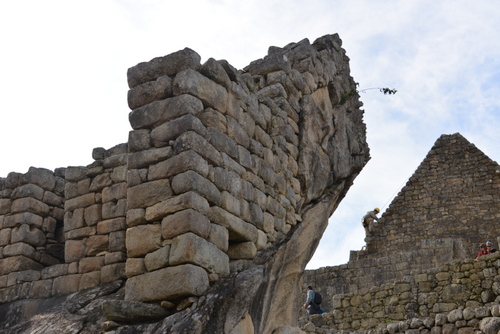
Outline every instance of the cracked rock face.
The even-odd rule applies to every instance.
[[[120,333],[302,333],[295,327],[302,302],[301,279],[305,268],[317,247],[330,217],[369,158],[369,152],[361,104],[354,93],[357,88],[349,73],[348,59],[337,35],[328,35],[318,39],[312,44],[307,40],[289,44],[283,48],[271,47],[268,56],[252,63],[242,71],[237,71],[225,61],[209,60],[200,67],[196,55],[185,50],[176,53],[179,64],[193,63],[183,73],[184,77],[156,79],[159,73],[150,73],[155,65],[167,76],[179,71],[175,60],[163,65],[160,58],[152,60],[149,67],[141,64],[129,70],[129,82],[132,86],[145,82],[150,89],[147,96],[137,90],[129,92],[129,103],[135,107],[157,99],[169,93],[160,88],[167,80],[173,91],[181,94],[192,93],[200,97],[209,108],[224,109],[222,105],[227,102],[226,89],[247,105],[252,118],[262,120],[269,114],[281,115],[276,123],[268,122],[267,134],[256,134],[270,147],[278,147],[283,154],[279,157],[296,177],[297,196],[287,203],[293,210],[295,225],[279,226],[282,231],[267,247],[255,248],[259,243],[259,233],[253,228],[242,229],[234,219],[218,210],[207,211],[209,219],[215,218],[227,225],[231,238],[241,240],[237,247],[231,247],[229,267],[224,266],[226,254],[218,250],[229,246],[212,239],[218,247],[191,260],[209,268],[209,282],[199,268],[189,264],[167,267],[153,272],[164,270],[175,271],[176,281],[159,283],[153,274],[127,282],[127,293],[122,288],[122,282],[114,282],[68,296],[47,300],[26,300],[1,306],[7,311],[0,333],[93,333],[104,330]],[[149,311],[164,319],[157,320],[145,317],[149,309],[124,303],[125,295],[147,296],[151,301],[167,310],[164,314],[157,308]],[[180,296],[190,283],[196,293],[176,304],[158,301],[157,294],[177,288]],[[129,117],[134,130],[158,123],[163,115],[144,112],[141,118],[133,111]],[[205,245],[205,240],[188,232],[167,247],[187,250],[194,245]],[[151,139],[161,145],[176,129],[171,122],[169,126],[156,126]],[[194,181],[193,173],[177,177],[172,184],[173,191],[181,191],[187,183]],[[186,111],[176,124],[180,125],[203,106],[185,102],[193,111]],[[209,225],[200,218],[195,232],[199,235],[207,235]],[[150,267],[161,266],[162,249],[147,262]],[[221,201],[207,184],[204,195],[214,203]],[[135,245],[130,242],[128,251],[145,252],[140,244]],[[233,135],[239,142],[247,142],[249,138],[236,131]],[[150,173],[165,173],[177,168],[173,165]],[[196,142],[193,134],[186,133],[178,135]],[[219,124],[219,117],[208,120],[216,128]],[[153,220],[155,212],[153,207],[145,213]],[[247,91],[243,92],[235,82],[245,83]],[[272,182],[278,187],[286,183],[279,179]],[[143,230],[135,229],[126,235],[139,234]],[[178,99],[190,100],[190,95],[179,95]],[[171,99],[167,108],[174,108],[175,99]],[[206,134],[217,139],[217,130]],[[173,150],[182,150],[181,139]],[[105,318],[101,309],[103,305],[109,319]],[[234,128],[245,127],[244,121],[241,125],[233,124]],[[146,189],[138,188],[134,191],[143,193]],[[268,181],[264,170],[261,179]],[[165,228],[165,234],[176,232]],[[139,163],[130,158],[128,164]],[[189,121],[194,128],[198,123]],[[151,284],[161,284],[157,289]]]

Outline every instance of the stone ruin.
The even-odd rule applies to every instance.
[[[360,331],[422,333],[497,333],[500,327],[500,252],[475,259],[480,244],[490,240],[498,246],[500,242],[500,166],[463,137],[458,133],[451,135],[442,135],[436,142],[426,157],[383,214],[379,222],[365,239],[366,249],[359,251],[351,251],[350,261],[344,265],[305,271],[303,286],[312,285],[324,295],[323,308],[328,312],[323,316],[316,316],[311,323],[306,317],[301,320],[302,328],[309,333],[333,333],[341,330]]]
[[[267,56],[238,71],[225,60],[208,59],[203,65],[197,52],[187,49],[134,66],[128,70],[130,121],[129,141],[109,149],[94,148],[92,164],[55,169],[31,168],[26,174],[12,173],[0,180],[0,333],[225,333],[230,334],[251,333],[278,334],[311,333],[496,333],[500,328],[500,253],[473,259],[477,244],[498,235],[500,167],[459,134],[442,135],[368,237],[365,250],[351,252],[349,264],[305,271],[331,216],[369,158],[363,114],[344,50],[338,35],[327,35],[311,43],[306,39],[280,48],[271,46]],[[306,317],[301,309],[306,285],[312,285],[323,294],[325,314]]]
[[[327,35],[311,43],[306,39],[280,48],[271,46],[267,56],[238,71],[225,60],[209,59],[201,65],[199,54],[188,48],[135,66],[128,70],[130,122],[132,128],[127,142],[109,149],[95,148],[92,154],[94,161],[87,166],[73,166],[55,169],[31,168],[26,174],[11,173],[0,181],[0,333],[70,332],[77,333],[94,333],[102,330],[117,333],[297,333],[299,311],[295,301],[302,298],[301,280],[305,267],[315,250],[332,214],[369,158],[362,105],[355,95],[356,85],[350,75],[348,60],[338,35]]]

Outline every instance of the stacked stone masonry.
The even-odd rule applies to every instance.
[[[500,235],[500,225],[496,224],[500,217],[500,166],[463,137],[458,133],[451,135],[442,135],[436,142],[426,157],[387,209],[366,238],[366,249],[359,251],[351,251],[350,262],[344,265],[305,272],[304,281],[319,287],[330,296],[340,293],[354,292],[368,285],[379,285],[402,278],[414,269],[422,269],[435,268],[441,264],[474,257],[478,251],[478,245],[488,240],[495,241],[496,236]]]
[[[340,294],[334,296],[331,301],[332,308],[323,314],[300,318],[301,328],[307,333],[346,333],[350,332],[363,333],[406,333],[410,334],[419,333],[497,333],[500,329],[500,252],[478,258],[452,262],[437,269],[415,270],[401,280],[378,286],[367,287],[354,293]]]
[[[95,148],[91,165],[62,168],[55,171],[33,168],[26,174],[12,173],[0,180],[0,302],[64,295],[118,279],[126,280],[125,300],[153,302],[167,301],[176,304],[185,299],[204,295],[211,284],[241,267],[241,261],[255,259],[259,253],[282,242],[293,228],[301,222],[300,207],[318,197],[331,183],[357,175],[369,157],[360,102],[356,99],[339,103],[343,94],[355,90],[355,83],[349,75],[348,60],[337,35],[329,35],[311,44],[307,39],[281,48],[271,47],[268,56],[239,71],[223,60],[217,61],[211,58],[201,65],[198,53],[187,49],[134,66],[128,70],[130,121],[131,127],[128,142],[109,149]],[[331,171],[321,168],[322,164],[333,165],[332,159],[348,159],[350,167]],[[300,147],[318,142],[317,149],[301,152]],[[301,133],[301,128],[309,129],[314,125],[321,131]],[[336,142],[322,141],[327,135],[335,136]],[[305,192],[303,182],[313,183]],[[345,129],[362,129],[358,134]]]

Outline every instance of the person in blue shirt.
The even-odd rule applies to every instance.
[[[319,314],[319,309],[320,309],[319,305],[318,305],[314,303],[315,291],[314,291],[312,286],[308,286],[307,289],[307,298],[305,303],[303,307],[307,309],[309,315],[314,314]]]

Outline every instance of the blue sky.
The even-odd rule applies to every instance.
[[[129,132],[126,71],[135,64],[188,47],[199,53],[203,61],[209,58],[226,59],[235,67],[241,68],[266,55],[269,46],[281,46],[307,38],[311,41],[326,34],[339,33],[351,62],[351,74],[360,85],[360,89],[374,87],[389,87],[399,90],[395,96],[386,96],[373,89],[361,94],[372,157],[335,213],[308,268],[315,268],[347,263],[350,250],[359,250],[364,244],[364,232],[359,219],[368,210],[379,206],[383,211],[418,166],[440,135],[459,132],[496,162],[500,161],[499,145],[500,139],[500,9],[496,0],[469,1],[455,0],[430,1],[422,0],[391,1],[355,0],[263,1],[198,0],[194,1],[118,1],[104,0],[76,1],[29,0],[0,2],[0,72],[1,129],[0,134],[0,178],[12,171],[24,173],[31,166],[50,168],[85,165],[92,162],[91,154],[94,147],[108,148],[126,141]]]

